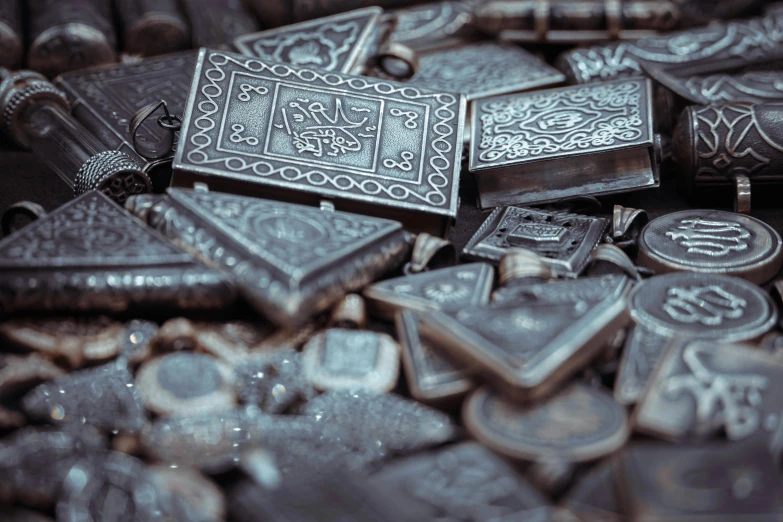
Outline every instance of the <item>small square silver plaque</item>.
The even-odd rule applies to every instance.
[[[419,56],[419,70],[408,83],[439,91],[443,90],[461,92],[469,100],[557,85],[565,81],[565,75],[516,45],[484,42],[428,52]]]
[[[325,71],[350,72],[357,66],[361,66],[373,32],[378,26],[383,10],[378,7],[369,7],[348,12],[241,36],[234,40],[234,45],[244,55],[256,57],[269,61],[299,66],[318,68]]]
[[[203,49],[200,53],[174,166],[176,186],[199,180],[208,182],[212,188],[247,194],[254,192],[281,199],[312,203],[325,198],[334,199],[337,209],[388,217],[390,212],[414,229],[442,232],[448,220],[456,217],[465,101],[461,95],[435,92],[400,83],[272,63],[231,53]]]
[[[650,81],[640,78],[628,79],[478,100],[473,106],[471,126],[470,171],[475,174],[482,209],[504,204],[529,204],[546,202],[573,196],[616,193],[658,186],[658,155],[652,122]]]

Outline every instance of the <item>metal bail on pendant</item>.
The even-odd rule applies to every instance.
[[[135,150],[138,154],[146,159],[153,160],[162,158],[169,154],[173,149],[175,141],[175,134],[181,127],[182,119],[177,115],[172,116],[168,110],[168,106],[165,100],[160,100],[144,107],[138,110],[134,115],[129,124],[129,131],[132,137],[132,143]],[[161,107],[163,107],[164,113],[157,120],[158,125],[165,130],[169,131],[164,139],[157,143],[150,143],[147,137],[139,137],[139,131],[143,123]]]

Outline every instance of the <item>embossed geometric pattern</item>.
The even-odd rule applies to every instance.
[[[265,60],[298,66],[313,67],[326,71],[349,72],[353,67],[369,35],[376,25],[383,10],[376,7],[370,7],[332,16],[239,37],[235,41],[236,46],[242,54],[258,57]]]
[[[0,242],[0,268],[28,268],[34,266],[62,267],[67,266],[82,268],[86,267],[137,266],[189,263],[194,262],[191,256],[179,250],[172,244],[132,217],[116,204],[100,193],[92,191],[70,202]]]
[[[454,91],[463,93],[467,100],[554,85],[564,80],[564,75],[518,46],[509,44],[479,43],[422,54],[419,59],[419,70],[408,83],[439,91]]]
[[[522,164],[545,159],[644,145],[651,139],[652,123],[649,114],[649,96],[647,84],[642,78],[582,86],[574,86],[546,91],[479,100],[474,108],[470,160],[471,171],[513,164]]]
[[[457,182],[460,162],[464,100],[460,95],[431,92],[403,84],[277,64],[234,54],[203,50],[199,58],[198,72],[194,80],[181,143],[174,163],[177,170],[251,182],[257,184],[344,198],[449,216],[456,216]]]
[[[282,271],[288,278],[300,280],[318,269],[338,264],[375,241],[400,228],[397,222],[341,212],[326,212],[317,208],[227,194],[171,189],[170,194],[208,222],[223,231],[264,263],[269,269]]]

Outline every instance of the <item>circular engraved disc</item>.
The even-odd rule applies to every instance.
[[[661,216],[647,224],[640,234],[638,264],[659,273],[686,271],[735,275],[759,284],[766,282],[778,272],[783,262],[783,249],[780,235],[766,223],[746,215],[716,210],[687,210]]]
[[[474,392],[465,404],[463,414],[468,431],[480,442],[496,452],[517,459],[536,461],[551,459],[579,462],[600,458],[620,448],[626,441],[630,433],[625,409],[615,401],[610,394],[582,385],[572,385],[544,402],[531,407],[506,399],[490,388],[485,386]]]
[[[719,338],[726,342],[746,341],[761,336],[773,327],[777,319],[777,311],[770,297],[759,287],[742,279],[719,275],[682,272],[653,277],[636,285],[629,297],[629,305],[632,316],[637,323],[655,331],[671,334],[681,332],[711,338]]]
[[[156,413],[169,416],[183,416],[228,410],[234,407],[236,398],[233,388],[233,372],[229,367],[210,356],[194,353],[180,352],[153,359],[140,368],[137,375],[138,389],[147,408]]]

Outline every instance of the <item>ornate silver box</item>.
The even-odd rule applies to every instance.
[[[610,82],[561,88],[480,100],[473,105],[471,126],[470,170],[475,176],[479,192],[479,203],[483,209],[505,204],[525,204],[542,203],[572,196],[615,193],[653,187],[659,184],[656,138],[653,133],[651,106],[651,84],[645,79],[635,78]]]
[[[243,35],[234,40],[234,45],[242,54],[276,62],[299,66],[313,67],[328,71],[349,73],[361,68],[370,49],[370,40],[380,21],[383,10],[378,7],[369,7],[348,12],[259,32]]]
[[[184,186],[196,181],[207,181],[212,189],[311,204],[330,198],[338,209],[395,219],[403,222],[411,230],[442,234],[448,222],[456,216],[465,102],[461,95],[435,92],[394,82],[279,64],[236,54],[203,49],[200,53],[175,161],[174,185]]]

